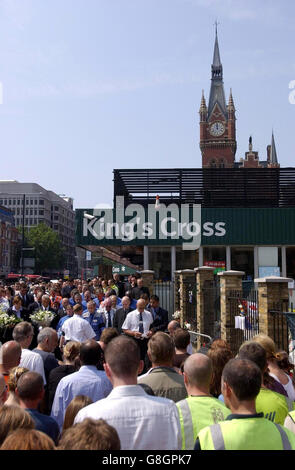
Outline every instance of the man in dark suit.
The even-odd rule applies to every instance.
[[[58,314],[59,319],[67,315],[67,313],[66,309],[69,304],[69,299],[66,297],[65,296],[62,300],[62,306],[57,312],[57,316]]]
[[[159,306],[159,297],[156,295],[152,295],[150,299],[151,312],[154,320],[150,328],[153,332],[162,331],[166,331],[168,326],[168,311],[164,309]]]
[[[120,334],[122,333],[122,326],[128,313],[133,310],[130,307],[130,298],[126,296],[125,295],[122,299],[122,303],[123,307],[118,309],[115,314],[113,322],[113,326],[117,329]]]
[[[36,301],[35,301],[28,306],[28,310],[30,313],[30,314],[37,310],[40,310],[42,306],[42,295],[43,295],[42,291],[41,291],[36,294]]]
[[[26,309],[28,309],[29,305],[33,303],[34,303],[34,297],[33,295],[28,293],[28,289],[26,284],[23,282],[21,283],[20,284],[20,290],[19,294],[18,294],[22,301],[22,306]]]

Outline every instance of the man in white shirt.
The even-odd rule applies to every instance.
[[[73,308],[74,315],[63,324],[61,329],[65,337],[65,341],[73,341],[84,342],[90,339],[95,338],[96,334],[91,326],[88,321],[82,318],[83,308],[81,304],[76,304]]]
[[[141,359],[145,361],[147,349],[147,343],[149,339],[153,333],[150,329],[150,326],[153,322],[153,317],[151,313],[145,309],[145,300],[140,298],[137,302],[137,309],[130,312],[127,316],[122,326],[123,333],[132,337],[137,341],[140,348],[141,355]]]
[[[179,418],[176,406],[172,401],[161,397],[153,397],[147,394],[137,383],[137,375],[142,369],[143,364],[140,360],[140,352],[138,346],[132,339],[125,336],[119,336],[111,341],[108,345],[105,352],[105,362],[104,366],[106,374],[113,386],[113,390],[107,398],[98,401],[80,410],[75,419],[74,424],[82,421],[87,418],[102,419],[115,428],[120,438],[122,450],[176,450],[181,449],[181,435]]]
[[[44,370],[44,366],[43,361],[40,355],[28,349],[31,344],[33,338],[34,332],[33,328],[31,324],[27,322],[20,322],[14,327],[12,335],[14,340],[20,345],[22,349],[20,362],[19,367],[24,367],[32,371],[39,373],[42,377],[45,385],[46,381]]]

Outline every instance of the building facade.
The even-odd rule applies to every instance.
[[[0,204],[8,208],[12,213],[15,219],[15,223],[16,227],[23,226],[28,229],[41,223],[50,227],[58,234],[64,249],[65,257],[65,267],[71,272],[75,271],[76,264],[75,225],[75,213],[73,209],[73,199],[65,196],[60,196],[49,190],[47,190],[35,183],[21,183],[17,181],[0,181]]]
[[[15,226],[14,217],[12,211],[0,205],[0,277],[4,277],[8,274],[16,270],[17,248],[19,232]]]

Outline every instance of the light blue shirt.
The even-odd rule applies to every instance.
[[[51,416],[56,420],[60,428],[62,428],[66,409],[72,399],[78,395],[84,395],[89,397],[95,402],[108,396],[112,389],[112,384],[108,379],[104,371],[100,371],[94,366],[81,366],[80,370],[61,379],[57,387],[51,412]]]

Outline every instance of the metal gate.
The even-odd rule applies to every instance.
[[[232,341],[232,349],[234,354],[238,353],[239,348],[244,341],[250,340],[259,333],[259,320],[258,297],[258,291],[254,290],[249,291],[247,296],[243,296],[243,292],[239,291],[231,291],[228,296],[230,320],[228,326],[233,330],[231,335]]]
[[[271,309],[268,311],[271,316],[272,322],[273,337],[272,338],[274,341],[278,350],[283,350],[287,352],[289,351],[289,341],[290,341],[288,325],[287,320],[287,315],[289,312],[289,301],[281,301],[273,304]]]
[[[190,279],[185,279],[183,282],[184,293],[183,306],[183,320],[184,324],[190,325],[188,328],[189,330],[197,332],[197,287],[196,283],[195,278]]]
[[[172,315],[174,312],[174,283],[171,281],[159,281],[155,280],[153,283],[153,294],[157,295],[159,297],[160,305],[162,308],[168,311],[168,317],[170,321],[172,319]]]

